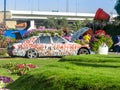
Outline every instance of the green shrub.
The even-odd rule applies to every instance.
[[[0,56],[3,55],[5,55],[7,52],[6,48],[0,48]]]
[[[2,35],[0,35],[0,48],[6,48],[8,44],[13,42],[17,42],[18,41],[13,38],[7,37],[6,37]]]

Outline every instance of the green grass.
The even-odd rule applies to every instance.
[[[120,56],[116,55],[81,55],[77,56],[66,56],[60,59],[52,58],[48,59],[50,58],[34,59],[36,60],[29,59],[29,60],[24,58],[20,59],[20,58],[12,60],[0,60],[0,64],[4,64],[8,62],[30,63],[33,63],[39,65],[40,68],[33,70],[24,75],[20,77],[14,76],[13,77],[16,81],[7,86],[9,89],[14,90],[120,90]],[[0,68],[0,70],[5,71],[1,74],[11,75],[9,73],[4,70],[6,69]]]
[[[34,59],[20,58],[1,58],[0,61],[0,66],[3,65],[4,65],[11,62],[13,63],[17,63],[21,64],[26,63],[30,63],[35,64],[40,68],[49,64],[51,64],[58,61],[58,57],[57,59],[55,58],[50,58],[52,59],[46,58],[40,58]],[[9,71],[3,68],[0,68],[0,72],[1,70],[0,75],[8,76],[12,77],[13,80],[15,80],[20,76],[16,75],[12,74],[12,75],[9,73],[7,72]]]

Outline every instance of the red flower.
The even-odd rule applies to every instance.
[[[100,35],[106,35],[106,32],[103,30],[97,30],[95,33],[95,34]]]
[[[28,67],[32,68],[36,68],[36,65],[32,64],[27,64]]]
[[[17,64],[17,67],[20,68],[24,68],[24,64]]]

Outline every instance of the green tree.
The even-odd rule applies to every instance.
[[[78,21],[73,22],[73,24],[71,24],[71,29],[75,31],[79,30],[82,26],[82,22],[77,20]]]
[[[78,20],[74,21],[73,23],[69,25],[72,30],[75,31],[80,30],[78,29],[82,28],[86,26],[88,22],[93,22],[87,19],[82,21]]]
[[[68,24],[67,20],[64,18],[54,17],[50,17],[52,18],[48,18],[47,21],[46,19],[44,23],[45,27],[49,28],[60,29],[63,27],[66,27]]]

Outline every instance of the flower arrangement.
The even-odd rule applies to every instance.
[[[90,43],[91,47],[91,48],[94,52],[98,52],[98,50],[99,46],[105,43],[108,47],[109,48],[112,46],[113,42],[113,41],[110,35],[106,35],[102,34],[103,35],[99,34],[95,34],[92,38]]]
[[[33,36],[37,36],[41,33],[42,33],[46,34],[44,33],[48,34],[49,33],[51,35],[55,35],[57,32],[58,35],[62,35],[62,34],[61,30],[49,29],[44,29],[46,30],[42,29],[34,29],[36,30],[31,30],[25,33],[22,37],[25,38]]]
[[[84,45],[89,44],[83,40],[75,40],[74,42],[79,44]]]
[[[5,85],[14,81],[9,77],[5,76],[0,76],[0,89],[4,88],[4,90],[6,90],[5,87],[7,86]]]
[[[29,63],[31,64],[22,64],[10,63],[12,62],[9,63],[4,65],[1,67],[8,69],[11,74],[23,75],[32,69],[36,68],[38,67],[34,64]]]
[[[80,39],[75,40],[75,42],[81,44],[81,45],[85,45],[90,43],[91,35],[87,34],[85,35],[80,37]]]
[[[18,41],[13,38],[6,37],[2,35],[0,35],[0,48],[6,48],[8,44],[13,42],[17,42]]]
[[[30,71],[30,69],[38,67],[36,65],[29,63],[31,64],[18,64],[13,68],[15,69],[11,71],[14,73],[18,73],[16,74],[22,75],[26,73],[28,72],[26,71]]]
[[[62,37],[69,41],[71,41],[71,36],[64,36]]]
[[[3,35],[5,30],[9,29],[8,28],[5,24],[4,22],[0,22],[0,35]]]

